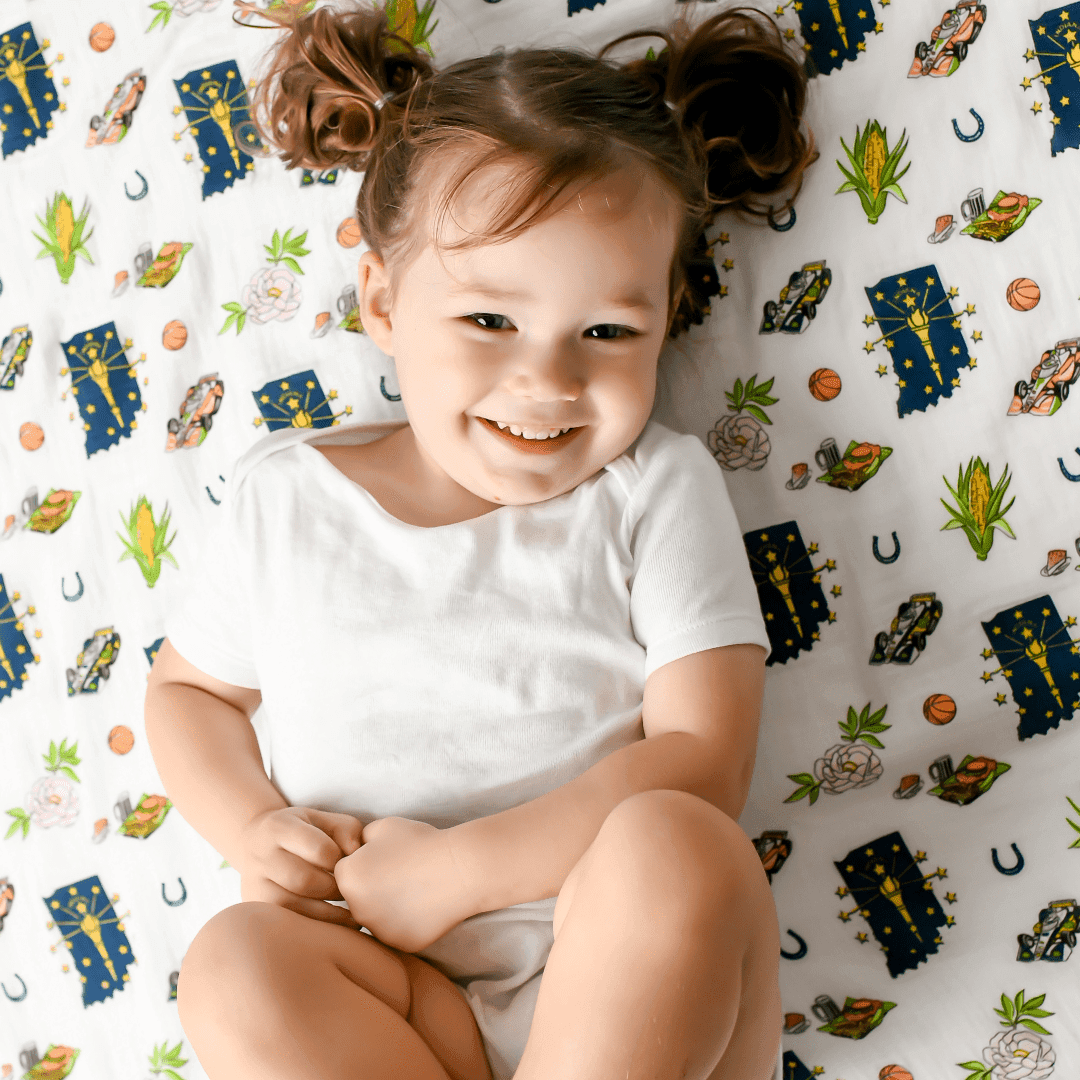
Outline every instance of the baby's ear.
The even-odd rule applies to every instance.
[[[384,305],[384,298],[388,293],[390,281],[381,258],[372,251],[366,251],[360,258],[358,267],[359,289],[359,315],[362,326],[383,352],[392,355],[390,336],[392,328],[388,312]]]

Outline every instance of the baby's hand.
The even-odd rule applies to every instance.
[[[339,887],[354,917],[381,942],[412,954],[430,945],[463,920],[475,913],[451,849],[449,832],[415,820],[393,816],[373,821],[363,828],[362,846],[342,859],[333,870]]]
[[[322,811],[300,806],[289,806],[261,813],[247,825],[242,834],[243,854],[237,867],[241,875],[242,900],[274,903],[312,918],[359,929],[359,925],[346,909],[324,901],[343,899],[335,880],[334,868],[341,858],[353,852],[360,846],[363,824],[350,815]]]

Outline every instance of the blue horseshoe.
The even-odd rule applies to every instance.
[[[186,901],[187,897],[186,888],[181,878],[178,877],[178,881],[181,887],[182,893],[180,898],[176,900],[170,900],[166,894],[166,887],[164,882],[161,886],[162,897],[165,903],[171,906],[180,906]]]
[[[784,232],[790,230],[796,222],[796,212],[793,206],[789,211],[789,219],[783,224],[776,224],[772,216],[772,209],[770,208],[768,216],[768,221],[771,228],[779,232]]]
[[[64,585],[65,580],[62,576],[61,590],[65,600],[73,602],[79,600],[82,596],[84,591],[84,587],[78,572],[75,575],[78,582],[78,592],[74,595],[68,595],[65,590]]]
[[[894,552],[889,556],[882,556],[879,551],[877,535],[874,535],[872,543],[872,551],[875,558],[880,562],[884,564],[890,564],[894,562],[899,558],[901,549],[899,541],[895,530],[891,534],[894,545]]]
[[[994,867],[1002,874],[1009,876],[1017,874],[1021,872],[1024,866],[1024,858],[1014,842],[1011,846],[1013,852],[1016,857],[1016,862],[1014,866],[1010,868],[1005,868],[1000,864],[996,848],[992,848],[992,859]]]
[[[220,505],[221,501],[214,496],[210,490],[208,485],[206,485],[205,488],[210,499],[216,505]],[[225,483],[225,478],[219,475],[219,480]]]
[[[136,201],[145,197],[148,191],[148,183],[141,173],[137,169],[134,174],[139,177],[142,182],[142,190],[137,194],[131,194],[128,190],[125,181],[124,186],[125,193],[130,200]]]
[[[1080,482],[1080,475],[1075,475],[1069,472],[1066,468],[1063,460],[1060,456],[1057,460],[1062,473],[1067,479],[1073,482]],[[1080,455],[1080,448],[1076,448],[1076,452]]]
[[[2,988],[6,997],[13,1002],[19,1002],[26,998],[27,994],[27,988],[23,979],[15,972],[14,977],[18,979],[22,985],[22,993],[16,997],[12,996],[3,983],[0,983],[0,988]]]
[[[952,119],[952,124],[955,134],[961,141],[968,142],[972,142],[978,140],[982,135],[984,131],[984,122],[977,112],[972,108],[968,110],[977,121],[978,125],[977,131],[973,134],[967,136],[960,131],[956,118]]]
[[[785,952],[782,947],[779,954],[785,958],[791,960],[797,960],[802,958],[807,954],[808,948],[804,939],[792,930],[788,929],[787,933],[795,939],[799,945],[799,950],[793,953]]]
[[[401,401],[401,395],[392,395],[388,393],[385,387],[385,376],[380,376],[380,389],[383,396],[390,401]]]

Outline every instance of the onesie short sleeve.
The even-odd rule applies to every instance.
[[[720,467],[699,438],[651,424],[640,440],[636,455],[642,475],[627,505],[633,566],[630,588],[630,615],[635,636],[646,649],[646,677],[659,667],[696,652],[732,644],[755,643],[771,650],[739,524],[728,495]]]
[[[210,676],[240,687],[257,689],[261,686],[253,663],[251,623],[252,613],[249,576],[247,570],[251,560],[241,558],[240,516],[238,512],[240,496],[231,490],[217,515],[217,521],[205,532],[198,556],[183,568],[185,590],[182,602],[165,617],[165,635],[180,654],[193,665]]]

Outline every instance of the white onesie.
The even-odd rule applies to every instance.
[[[166,634],[176,650],[198,669],[234,685],[260,689],[272,781],[288,803],[355,815],[363,822],[395,814],[445,828],[529,801],[575,778],[610,753],[644,737],[641,714],[646,678],[658,667],[695,652],[748,641],[770,648],[745,550],[719,467],[700,440],[651,421],[624,454],[569,492],[537,504],[500,507],[472,520],[427,529],[400,521],[310,445],[321,440],[367,442],[402,427],[402,422],[276,431],[239,457],[216,526],[207,535],[186,602],[166,619]],[[522,1056],[551,939],[555,896],[475,915],[419,953],[458,984],[476,1017],[495,1080],[510,1080]]]

